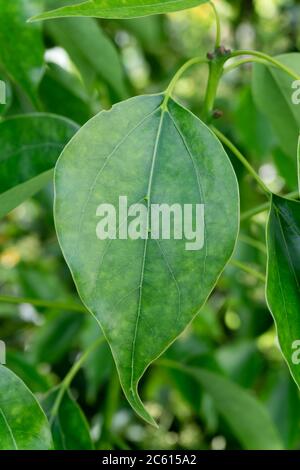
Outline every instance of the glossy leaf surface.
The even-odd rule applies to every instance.
[[[33,395],[21,380],[12,372],[4,366],[0,366],[0,449],[5,450],[48,450],[52,449],[52,439],[50,429],[46,417],[37,401]]]
[[[106,18],[128,18],[145,16],[153,14],[167,13],[191,8],[206,2],[208,0],[90,0],[79,4],[67,6],[41,14],[33,18],[34,20],[74,16],[82,16]]]
[[[268,266],[267,285],[266,292],[268,304],[274,318],[276,324],[278,337],[281,349],[295,381],[300,388],[300,293],[299,285],[300,277],[300,203],[273,195],[267,230],[268,262]]]
[[[141,403],[137,391],[138,383],[145,370],[177,337],[196,315],[212,290],[219,276],[232,254],[235,244],[238,228],[239,199],[236,178],[227,156],[219,142],[205,125],[187,110],[170,99],[167,111],[162,109],[163,95],[136,97],[113,107],[111,111],[101,113],[86,124],[64,150],[57,164],[55,175],[56,200],[55,205],[56,228],[61,246],[83,302],[96,317],[104,331],[112,350],[124,391],[133,408],[149,422],[153,422]],[[96,212],[100,203],[109,203],[117,207],[120,195],[128,196],[128,206],[142,202],[147,210],[151,204],[205,204],[205,246],[197,251],[186,251],[186,240],[123,239],[100,241],[96,235],[97,218]]]

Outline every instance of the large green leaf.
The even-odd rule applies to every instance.
[[[281,450],[283,447],[279,434],[266,409],[257,399],[242,388],[219,374],[201,368],[187,367],[182,367],[187,373],[195,378],[201,385],[206,392],[212,397],[219,414],[223,417],[230,427],[234,435],[242,445],[244,449],[251,450]]]
[[[51,412],[59,394],[59,388],[57,388],[48,393],[42,402],[43,407],[48,415],[51,426],[55,450],[94,450],[87,421],[81,409],[68,391],[64,394],[57,411],[56,415],[52,419]]]
[[[300,277],[300,202],[290,200],[277,196],[273,195],[272,200],[267,230],[268,265],[266,294],[268,304],[274,318],[276,324],[279,343],[283,354],[290,369],[292,376],[300,388],[300,368],[297,351],[300,344],[300,289],[299,289]]]
[[[89,18],[66,18],[59,21],[54,20],[47,23],[47,30],[55,40],[59,44],[68,52],[72,60],[82,74],[84,79],[88,75],[87,81],[94,71],[111,86],[120,98],[127,97],[127,93],[125,83],[123,70],[120,58],[115,46],[109,38],[102,31],[95,19]]]
[[[52,441],[51,434],[47,419],[34,396],[20,379],[12,372],[4,366],[0,366],[0,450],[48,450],[52,449]]]
[[[0,0],[0,45],[0,64],[11,79],[23,89],[35,104],[37,101],[37,88],[43,74],[44,68],[43,62],[44,48],[42,39],[41,28],[37,25],[31,25],[26,22],[28,17],[40,11],[40,2],[37,0],[13,0],[15,1]]]
[[[53,168],[59,155],[64,147],[78,129],[77,125],[70,120],[53,115],[43,113],[26,115],[8,119],[0,123],[0,143],[1,147],[0,162],[0,218],[40,190],[53,177]]]
[[[300,125],[300,106],[293,103],[292,99],[292,95],[294,91],[292,87],[294,80],[286,73],[274,67],[259,64],[255,64],[253,76],[253,81],[252,86],[254,99],[257,106],[268,118],[275,132],[283,152],[293,158],[296,154],[297,144]],[[300,75],[300,53],[290,53],[276,57],[276,59]]]
[[[220,143],[203,123],[187,110],[170,99],[167,111],[162,105],[163,95],[136,97],[115,106],[108,112],[102,112],[86,124],[64,150],[57,164],[55,175],[56,198],[55,203],[56,227],[61,247],[83,301],[99,322],[110,344],[124,391],[133,408],[149,422],[153,422],[140,401],[137,390],[138,383],[145,370],[176,338],[197,314],[209,295],[234,249],[238,228],[239,199],[236,178],[231,165]],[[110,203],[117,207],[120,194],[128,197],[128,206],[142,202],[148,210],[153,203],[205,204],[205,240],[203,249],[189,252],[185,246],[186,240],[122,239],[100,241],[96,236],[97,208],[101,203]]]
[[[145,16],[153,14],[167,13],[191,8],[206,2],[208,0],[90,0],[74,5],[70,5],[35,16],[32,20],[48,19],[52,18],[76,16],[82,16],[106,18],[128,18]]]

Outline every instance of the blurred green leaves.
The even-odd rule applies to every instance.
[[[40,11],[40,0],[16,0],[12,1],[0,0],[0,9],[1,13],[0,20],[0,66],[8,76],[17,85],[24,91],[35,106],[38,106],[38,100],[37,89],[44,72],[44,49],[41,26],[37,24],[30,24],[26,23],[27,18]]]
[[[67,144],[78,128],[77,124],[58,116],[42,113],[16,117],[5,120],[0,123],[0,141],[1,145],[0,168],[0,217],[2,217],[20,204],[43,188],[51,179],[53,175],[53,168],[59,155],[63,148]]]

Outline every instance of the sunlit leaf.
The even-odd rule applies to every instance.
[[[167,13],[191,8],[206,2],[208,0],[91,0],[75,5],[70,5],[35,16],[33,19],[34,20],[73,16],[84,16],[106,18],[126,18],[139,17],[154,14]]]

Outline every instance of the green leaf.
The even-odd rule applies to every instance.
[[[236,178],[227,156],[219,142],[205,125],[191,113],[170,99],[167,110],[162,106],[163,94],[134,98],[114,106],[110,112],[101,112],[84,126],[65,149],[57,164],[55,175],[55,187],[56,191],[55,210],[56,227],[61,247],[83,301],[101,325],[111,347],[125,394],[135,411],[150,423],[154,422],[142,405],[137,390],[138,383],[147,367],[172,343],[197,314],[211,292],[234,249],[238,228],[239,197]],[[186,251],[186,240],[130,240],[99,240],[96,235],[96,211],[100,203],[110,203],[117,207],[120,194],[128,197],[128,206],[143,202],[147,210],[154,203],[205,204],[205,241],[203,249],[196,251]]]
[[[300,303],[299,289],[300,275],[300,253],[299,249],[300,237],[300,202],[290,200],[277,196],[273,195],[267,228],[268,267],[267,272],[267,282],[266,293],[268,305],[276,323],[278,338],[282,353],[290,369],[292,376],[300,388],[300,368],[297,351],[299,347],[296,342],[300,340],[300,319],[299,315]]]
[[[173,12],[194,7],[207,2],[207,0],[91,0],[75,5],[70,5],[35,16],[31,20],[37,20],[64,17],[77,16],[83,16],[105,18],[128,18],[145,16],[149,15]]]
[[[66,18],[59,21],[51,21],[47,23],[47,30],[58,44],[60,44],[68,53],[74,63],[85,79],[90,80],[90,76],[94,71],[111,86],[121,99],[128,96],[125,84],[123,69],[119,55],[115,46],[111,40],[102,31],[96,20],[89,18]]]
[[[252,395],[242,388],[221,375],[199,368],[188,368],[187,366],[186,371],[197,379],[206,392],[212,397],[219,414],[223,417],[230,427],[234,435],[246,450],[281,450],[283,447],[279,434],[272,421],[265,407]]]
[[[47,112],[54,113],[72,120],[82,125],[90,119],[93,115],[90,104],[90,100],[80,79],[77,75],[70,73],[56,64],[52,63],[47,63],[47,69],[39,88],[39,92],[41,100]]]
[[[16,207],[25,200],[33,195],[37,192],[50,181],[53,174],[53,168],[59,155],[63,148],[78,129],[78,126],[73,122],[55,115],[45,114],[31,114],[8,119],[0,123],[0,143],[1,147],[0,166],[0,218]]]
[[[44,48],[40,25],[31,25],[26,22],[28,17],[40,11],[40,2],[36,0],[13,0],[15,1],[0,0],[0,9],[1,13],[0,20],[0,64],[11,79],[24,90],[33,103],[37,104],[37,88],[44,71],[44,61],[43,63]]]
[[[52,441],[51,434],[47,419],[34,396],[21,380],[12,372],[4,366],[0,366],[0,450],[48,450],[52,449]]]
[[[278,139],[283,152],[293,158],[296,154],[297,144],[300,125],[300,106],[293,103],[292,99],[292,95],[295,90],[291,87],[294,79],[282,71],[274,67],[255,64],[254,69],[252,85],[253,95],[256,105],[268,118]],[[276,59],[300,75],[300,53],[290,53],[276,57]]]
[[[64,394],[56,415],[52,421],[51,426],[55,450],[94,450],[87,421],[81,409],[71,395],[69,391]],[[59,389],[51,390],[42,402],[42,405],[51,421],[51,411],[59,393]]]

